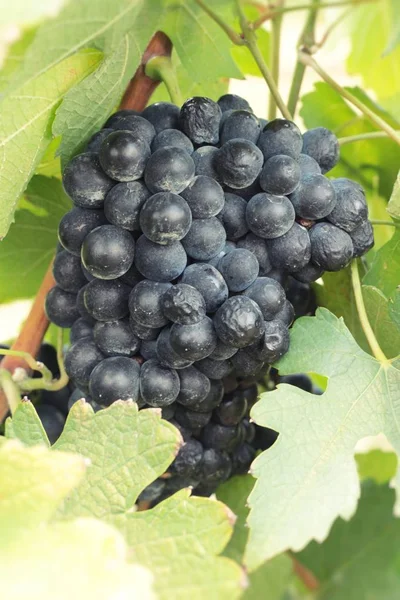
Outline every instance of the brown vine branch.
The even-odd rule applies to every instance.
[[[152,79],[145,74],[145,66],[148,60],[156,56],[170,56],[172,51],[172,44],[168,37],[162,32],[157,32],[153,37],[143,55],[142,60],[134,76],[131,80],[125,92],[120,105],[121,109],[143,110],[147,104],[152,94],[160,82]],[[49,324],[44,311],[44,304],[47,293],[55,284],[52,272],[52,260],[41,284],[29,314],[17,338],[12,346],[12,350],[23,351],[36,357]],[[29,371],[29,367],[22,357],[10,356],[5,356],[1,363],[1,367],[13,374],[18,367]],[[0,388],[0,422],[5,418],[9,408],[5,392]]]
[[[315,591],[319,589],[320,583],[312,572],[299,562],[296,558],[292,556],[293,571],[297,576],[310,591]]]

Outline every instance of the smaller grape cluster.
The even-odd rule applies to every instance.
[[[227,93],[216,102],[204,97],[190,98],[181,108],[165,102],[150,105],[141,113],[125,109],[114,114],[90,140],[85,151],[72,159],[63,172],[63,185],[75,206],[62,218],[59,228],[60,247],[53,268],[56,284],[46,299],[46,315],[58,326],[71,328],[71,345],[65,357],[65,368],[77,390],[99,406],[107,406],[116,400],[134,399],[140,407],[162,408],[164,418],[172,419],[182,430],[185,443],[173,466],[177,475],[183,455],[185,464],[206,464],[206,452],[224,450],[232,463],[245,442],[243,419],[249,418],[243,403],[233,421],[225,399],[225,382],[233,374],[241,390],[245,381],[257,381],[267,368],[289,351],[289,328],[296,314],[292,302],[306,293],[308,303],[309,285],[327,271],[337,271],[368,250],[374,242],[362,187],[346,178],[329,179],[324,175],[337,164],[339,153],[337,138],[325,128],[317,128],[302,134],[293,122],[279,118],[269,122],[258,119],[244,99]],[[200,481],[212,480],[211,469]]]

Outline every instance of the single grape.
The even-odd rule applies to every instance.
[[[78,340],[84,338],[93,338],[93,325],[84,318],[80,317],[74,323],[71,328],[70,334],[70,338],[71,344]]]
[[[140,213],[140,226],[145,236],[153,242],[160,244],[169,244],[180,240],[185,237],[190,230],[192,223],[192,216],[191,211],[186,201],[179,195],[168,192],[161,192],[152,196],[145,201]]]
[[[206,312],[211,313],[216,311],[228,297],[229,292],[225,281],[217,269],[212,266],[207,264],[196,263],[187,267],[183,273],[182,279],[182,283],[192,286],[198,290],[203,297],[206,305]]]
[[[232,139],[227,142],[219,149],[215,159],[215,166],[224,184],[236,189],[247,187],[254,182],[260,173],[263,165],[263,155],[259,148],[251,141],[240,139]]]
[[[232,472],[236,475],[244,475],[248,473],[251,465],[256,456],[256,451],[249,443],[244,443],[237,447],[232,454]]]
[[[373,228],[371,224],[368,220],[366,220],[349,234],[352,240],[353,246],[353,257],[360,257],[373,247],[374,243],[374,235]]]
[[[247,346],[261,337],[263,330],[263,319],[262,314],[257,304],[252,300],[245,296],[235,296],[229,298],[224,303],[217,311],[214,318],[214,324],[218,337],[225,343],[235,346],[239,348]]]
[[[180,356],[191,361],[197,361],[208,356],[214,349],[217,343],[217,339],[212,320],[208,317],[204,317],[200,322],[188,325],[183,325],[176,323],[173,324],[170,331],[170,343],[174,351]]]
[[[321,169],[319,165],[315,159],[310,156],[306,154],[300,154],[298,161],[302,177],[306,175],[321,174]]]
[[[85,306],[90,315],[98,321],[109,321],[124,318],[129,313],[128,302],[130,288],[118,280],[107,281],[96,279],[85,285],[84,300]]]
[[[106,128],[113,128],[122,118],[135,116],[140,116],[140,112],[130,109],[122,109],[118,111],[117,111],[110,116],[106,122],[104,126]]]
[[[317,127],[304,133],[303,138],[303,142],[302,153],[311,156],[320,166],[322,173],[325,173],[331,170],[338,162],[340,153],[338,140],[332,132],[323,127]]]
[[[295,212],[292,204],[290,200],[284,196],[275,196],[271,194],[261,193],[254,196],[248,203],[246,207],[246,219],[249,227],[253,233],[265,239],[272,239],[281,237],[290,230],[295,221]]]
[[[207,376],[202,373],[192,366],[179,370],[178,374],[180,381],[180,391],[176,401],[184,406],[189,407],[203,401],[209,393],[211,388],[210,381]]]
[[[151,148],[153,153],[160,148],[165,147],[177,147],[181,148],[190,154],[194,151],[193,145],[190,139],[181,131],[177,129],[164,129],[156,135],[153,141]]]
[[[318,223],[310,229],[311,251],[311,256],[313,263],[327,271],[338,271],[345,267],[350,261],[353,255],[353,245],[351,237],[343,230],[329,223]]]
[[[147,162],[144,176],[146,185],[150,191],[154,194],[158,192],[170,192],[178,194],[184,190],[191,182],[195,174],[195,164],[185,149],[173,147],[162,147],[153,153]]]
[[[267,248],[265,240],[251,232],[244,237],[238,240],[237,245],[238,248],[243,248],[253,253],[257,259],[259,266],[259,276],[265,276],[271,270],[272,266],[269,259],[268,254]]]
[[[201,432],[205,425],[210,421],[212,414],[211,412],[202,412],[194,411],[179,404],[175,412],[174,419],[183,427],[191,432],[195,437],[199,436]]]
[[[247,348],[248,353],[258,360],[271,364],[277,361],[288,351],[290,341],[288,328],[281,320],[273,320],[264,322],[264,331],[260,339]]]
[[[132,332],[127,319],[104,322],[97,322],[93,330],[94,340],[96,344],[105,356],[122,356],[131,357],[138,353],[140,346],[140,339]]]
[[[102,210],[87,209],[78,207],[75,207],[64,215],[60,222],[58,230],[58,238],[63,247],[69,252],[74,255],[80,257],[82,243],[87,235],[91,231],[99,226],[106,224],[107,220]]]
[[[90,375],[96,365],[100,363],[104,358],[104,356],[91,338],[84,338],[77,341],[71,345],[66,353],[64,363],[67,374],[75,383],[81,389],[86,388],[89,382]]]
[[[223,144],[233,139],[245,139],[257,144],[261,131],[261,126],[257,117],[251,112],[242,109],[240,110],[235,110],[226,117],[221,128],[220,137],[220,143]]]
[[[137,240],[136,247],[135,264],[140,273],[148,279],[161,282],[169,282],[179,277],[186,267],[187,259],[187,255],[180,241],[174,242],[167,245],[159,245],[149,240],[143,235]]]
[[[76,156],[69,162],[64,171],[63,176],[63,185],[66,192],[77,206],[90,209],[97,209],[103,206],[106,195],[115,183],[110,177],[104,173],[101,167],[97,153],[85,153]]]
[[[247,205],[246,201],[236,194],[226,193],[225,196],[225,203],[222,211],[218,214],[218,218],[223,225],[226,232],[227,239],[231,241],[236,241],[243,237],[249,230],[246,219],[246,211]]]
[[[69,292],[76,293],[80,290],[80,288],[86,284],[86,279],[83,273],[79,257],[72,254],[65,250],[63,250],[56,254],[53,265],[53,276],[58,286],[65,291]]]
[[[116,279],[128,271],[133,263],[135,247],[135,243],[133,238],[129,232],[114,225],[102,225],[89,233],[82,244],[81,255],[82,262],[85,268],[94,276],[100,279],[107,280],[111,280]]]
[[[168,323],[168,319],[163,312],[163,296],[172,286],[168,283],[161,283],[148,280],[144,280],[136,285],[131,292],[129,298],[129,309],[132,316],[137,322],[148,327],[155,328],[162,327]]]
[[[139,397],[139,383],[140,369],[139,365],[135,360],[121,356],[107,358],[98,364],[93,370],[90,376],[89,389],[91,395],[101,406],[108,406],[118,400],[130,400],[137,401]]]
[[[182,240],[182,244],[188,256],[197,260],[202,261],[208,260],[220,252],[224,246],[226,239],[225,229],[219,220],[215,216],[207,219],[197,219],[193,220],[192,224],[187,234]]]
[[[175,323],[186,325],[197,323],[205,317],[206,309],[205,300],[199,291],[195,288],[189,285],[182,283],[169,287],[162,296],[160,301],[161,305],[161,309],[166,318]]]
[[[113,179],[118,181],[125,182],[139,179],[143,175],[146,163],[151,153],[150,148],[146,141],[137,137],[132,131],[114,131],[102,143],[99,153],[99,157],[101,165],[106,174]]]
[[[180,449],[175,459],[168,469],[169,472],[175,473],[181,476],[184,475],[189,475],[197,472],[202,464],[203,456],[203,446],[198,440],[192,439],[188,439]]]
[[[161,408],[171,404],[177,399],[180,388],[180,381],[176,370],[166,367],[161,364],[156,360],[152,359],[147,361],[142,365],[140,375],[140,392],[143,399],[151,406],[157,408]]]
[[[315,297],[313,292],[308,283],[303,283],[297,280],[293,277],[289,277],[286,286],[286,294],[287,298],[293,306],[296,317],[304,316],[312,312],[311,308],[315,302]]]
[[[368,217],[368,208],[364,194],[356,183],[346,178],[338,178],[331,182],[335,190],[337,198],[336,204],[332,211],[327,216],[327,220],[336,226],[344,230],[349,234],[362,224]]]
[[[227,254],[219,261],[218,268],[225,280],[230,291],[233,292],[239,292],[244,290],[250,286],[257,278],[259,271],[259,265],[257,259],[253,253],[248,250],[238,248]]]
[[[283,119],[277,119],[268,122],[260,136],[258,141],[258,145],[266,161],[273,156],[278,155],[286,155],[298,160],[303,145],[303,141],[300,130],[293,122]]]
[[[210,99],[205,97],[192,97],[183,104],[180,113],[180,126],[182,130],[191,140],[194,144],[216,144],[219,140],[219,128],[222,112],[218,104]]]
[[[171,327],[165,326],[161,331],[157,339],[157,356],[160,363],[168,367],[175,369],[184,369],[192,365],[193,361],[183,357],[174,350],[170,342],[170,335]]]
[[[140,231],[139,217],[141,208],[145,202],[151,195],[149,191],[142,181],[127,182],[119,183],[112,188],[105,198],[104,209],[105,216],[111,224],[121,227],[130,231]]]
[[[225,94],[219,98],[218,103],[220,107],[222,112],[233,110],[242,110],[252,111],[252,110],[248,102],[243,98],[237,95],[233,94]]]
[[[76,304],[76,294],[65,291],[58,286],[54,286],[47,294],[45,304],[45,311],[47,316],[50,321],[59,327],[68,328],[72,326],[75,321],[79,318],[79,313]]]
[[[154,126],[156,133],[164,130],[173,128],[174,129],[178,128],[180,111],[179,107],[169,102],[158,102],[153,104],[152,104],[145,108],[142,113],[142,117],[146,119]]]
[[[279,311],[283,308],[286,298],[284,289],[278,282],[268,277],[260,277],[255,280],[253,284],[244,291],[244,295],[252,299],[259,307],[263,315],[265,321],[273,320]]]
[[[329,215],[336,206],[337,198],[335,188],[327,178],[320,174],[304,175],[296,190],[291,194],[290,199],[295,209],[297,216],[303,219],[314,220],[321,219]]]
[[[295,316],[295,312],[293,306],[289,300],[285,300],[284,304],[280,311],[279,312],[275,314],[274,318],[275,320],[279,320],[281,321],[289,327],[293,323]]]
[[[311,247],[310,238],[307,229],[295,222],[290,230],[283,235],[277,238],[268,240],[267,246],[269,257],[273,266],[283,271],[294,272],[299,270],[305,266],[309,261],[311,257]]]
[[[223,190],[219,183],[210,177],[200,175],[195,177],[189,185],[181,194],[188,204],[192,213],[193,219],[203,219],[216,216],[223,209],[225,201]]]
[[[220,178],[215,168],[214,162],[218,148],[211,146],[204,146],[195,150],[192,155],[193,160],[195,165],[195,171],[196,175],[202,175],[207,176],[219,182]]]
[[[121,110],[120,112],[115,114],[113,120],[112,125],[108,124],[108,127],[112,127],[114,130],[121,131],[128,131],[132,133],[135,138],[144,142],[149,146],[150,146],[156,134],[155,128],[149,121],[133,111],[131,111],[123,115]]]
[[[277,195],[286,195],[292,193],[296,189],[300,182],[301,170],[298,161],[291,157],[283,154],[273,156],[266,161],[260,175],[260,187],[266,192]]]

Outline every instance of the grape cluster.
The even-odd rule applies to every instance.
[[[285,354],[289,347],[289,329],[294,317],[311,311],[310,284],[327,271],[337,271],[372,247],[373,237],[362,187],[346,178],[328,179],[324,174],[336,165],[339,155],[337,138],[325,128],[317,128],[302,134],[294,123],[280,118],[269,122],[256,118],[246,100],[228,93],[216,102],[202,96],[189,99],[181,108],[166,102],[155,103],[140,113],[127,109],[115,113],[89,142],[85,152],[72,159],[63,172],[63,184],[75,207],[60,220],[59,233],[60,246],[53,268],[56,284],[46,299],[47,316],[58,326],[71,328],[71,345],[65,357],[65,368],[79,393],[101,407],[118,400],[133,399],[141,407],[156,407],[181,430],[185,442],[171,468],[170,478],[157,486],[168,489],[186,482],[207,493],[231,473],[246,471],[254,455],[247,394],[269,366]]]

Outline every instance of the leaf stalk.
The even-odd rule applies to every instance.
[[[165,84],[172,102],[180,107],[183,102],[175,70],[172,64],[171,58],[166,56],[158,56],[149,59],[145,66],[145,74],[152,79],[156,81],[161,81]]]
[[[366,338],[373,354],[377,361],[385,365],[389,362],[379,345],[369,321],[364,302],[361,283],[358,268],[358,264],[357,260],[353,260],[351,266],[351,273],[352,283],[359,319]]]

